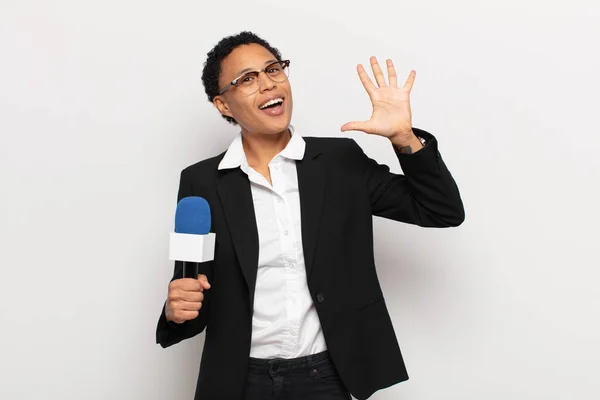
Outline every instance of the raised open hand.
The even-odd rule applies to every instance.
[[[410,102],[410,94],[417,74],[413,69],[403,87],[398,87],[396,72],[391,60],[387,59],[388,83],[386,83],[385,77],[375,57],[371,57],[370,62],[377,85],[376,87],[360,63],[357,68],[359,77],[371,100],[373,109],[371,118],[367,121],[360,121],[348,122],[342,126],[341,131],[356,130],[386,137],[391,140],[407,138],[413,137]]]

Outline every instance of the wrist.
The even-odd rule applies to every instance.
[[[391,142],[395,145],[402,146],[407,145],[408,141],[409,142],[416,136],[412,128],[409,128],[411,129],[401,131],[397,131],[392,134],[392,135],[388,137]]]
[[[402,153],[414,153],[418,151],[423,148],[423,144],[421,140],[416,136],[412,130],[409,134],[397,135],[390,137],[390,140],[395,147]]]

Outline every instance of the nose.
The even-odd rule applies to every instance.
[[[276,87],[276,84],[264,71],[259,74],[259,90],[261,93],[266,91],[271,90]]]

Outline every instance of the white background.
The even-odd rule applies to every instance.
[[[371,106],[354,70],[371,55],[394,60],[400,77],[418,71],[412,99],[415,125],[436,134],[444,158],[460,187],[468,218],[461,228],[444,230],[426,229],[375,219],[376,262],[411,380],[373,395],[374,399],[439,400],[600,399],[600,317],[598,240],[600,163],[598,137],[600,4],[592,1],[382,1],[272,1],[0,0],[0,325],[0,399],[192,399],[204,335],[164,350],[154,343],[155,327],[173,268],[168,259],[168,233],[172,228],[179,173],[185,166],[223,151],[238,130],[221,119],[202,91],[201,72],[206,53],[222,37],[248,28],[265,37],[292,61],[291,80],[295,103],[293,125],[305,136],[340,136],[339,127],[348,120],[369,118]],[[350,132],[370,156],[401,171],[386,140]]]

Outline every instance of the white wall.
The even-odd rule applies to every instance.
[[[376,394],[373,398],[419,400],[600,399],[600,353],[598,223],[600,168],[598,127],[600,7],[596,1],[499,1],[491,2],[430,0],[413,2],[237,1],[224,2],[107,0],[101,1],[0,0],[0,311],[0,399],[190,399],[194,389],[203,338],[198,337],[164,351],[154,343],[154,329],[173,267],[167,259],[168,232],[172,225],[180,169],[223,150],[235,133],[205,99],[200,77],[206,52],[223,36],[249,28],[264,36],[292,60],[292,85],[295,97],[294,126],[305,135],[337,136],[342,123],[371,115],[368,99],[355,75],[355,65],[373,55],[393,58],[400,76],[417,69],[413,100],[414,124],[437,135],[443,155],[460,186],[468,219],[459,229],[432,230],[376,219],[376,255],[382,284],[411,377],[409,381]],[[389,146],[383,139],[352,133],[368,154],[400,171]]]

